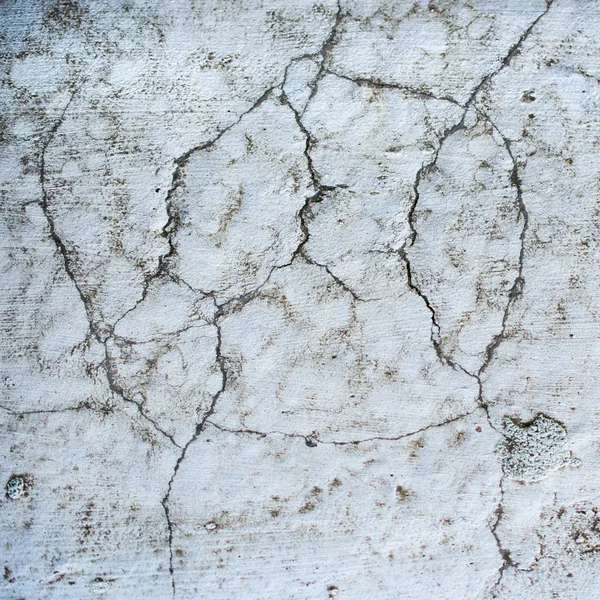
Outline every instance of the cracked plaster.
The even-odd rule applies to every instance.
[[[597,349],[598,107],[598,8],[594,2],[569,0],[443,2],[327,1],[97,2],[2,2],[1,218],[3,259],[0,432],[5,495],[0,501],[4,570],[2,598],[430,598],[583,598],[599,594]]]

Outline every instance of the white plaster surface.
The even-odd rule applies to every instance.
[[[0,599],[15,600],[214,600],[582,600],[600,598],[600,8],[595,0],[47,0],[0,1],[0,178],[1,323],[0,352]]]

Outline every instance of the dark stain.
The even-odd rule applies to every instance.
[[[12,572],[10,568],[9,567],[5,565],[4,568],[4,572],[3,576],[5,580],[9,583],[14,583],[16,579],[12,576]]]
[[[50,8],[46,13],[44,19],[44,23],[51,28],[80,28],[84,19],[89,13],[89,8],[80,7],[76,0],[60,0]]]
[[[412,497],[415,495],[412,491],[406,488],[401,485],[397,485],[395,491],[397,500],[400,502],[403,502]]]
[[[536,99],[534,90],[528,90],[523,92],[521,99],[522,102],[530,103],[535,101]]]
[[[307,502],[297,511],[301,514],[304,514],[310,512],[311,512],[315,509],[316,505],[312,502]]]

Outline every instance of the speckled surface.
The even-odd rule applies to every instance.
[[[42,1],[0,3],[2,83],[0,122],[2,313],[0,345],[1,561],[0,597],[9,599],[344,600],[580,599],[600,597],[600,377],[600,159],[600,60],[599,5],[587,0],[329,1],[300,0]]]

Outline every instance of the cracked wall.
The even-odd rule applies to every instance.
[[[315,0],[153,1],[11,0],[2,3],[0,165],[3,334],[0,342],[3,578],[2,598],[282,598],[591,599],[600,593],[598,395],[598,143],[600,91],[598,5],[586,0],[472,2]]]

